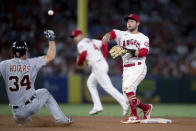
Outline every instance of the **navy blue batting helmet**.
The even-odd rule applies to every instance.
[[[22,41],[18,41],[14,42],[12,46],[12,50],[14,57],[20,57],[24,56],[28,48],[27,49],[27,45],[26,42]]]

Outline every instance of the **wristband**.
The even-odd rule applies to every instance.
[[[124,49],[128,51],[126,52],[129,53],[133,56],[135,56],[135,54],[136,50],[134,49]]]

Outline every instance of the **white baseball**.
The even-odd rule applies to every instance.
[[[51,15],[51,17],[54,13],[54,11],[52,10],[48,10],[48,15]]]

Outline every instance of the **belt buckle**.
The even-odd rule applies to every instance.
[[[18,109],[20,107],[18,106],[12,106],[13,109]]]
[[[30,98],[31,102],[35,97],[34,95]]]
[[[31,102],[29,100],[25,102],[25,105],[29,104]]]

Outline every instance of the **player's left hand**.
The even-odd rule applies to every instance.
[[[115,46],[113,46],[110,50],[109,52],[113,59],[114,59],[119,56],[127,52],[125,49],[122,49],[124,48],[118,45]]]
[[[55,37],[56,37],[53,30],[46,30],[45,32],[44,30],[45,37],[50,41],[55,41]]]

